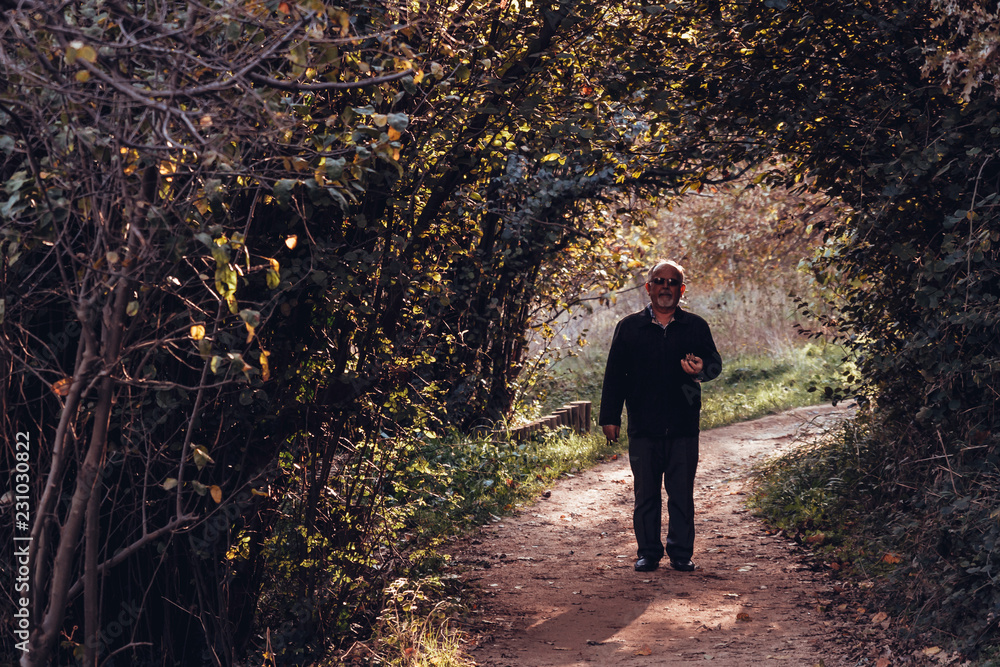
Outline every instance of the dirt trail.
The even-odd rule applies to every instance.
[[[676,572],[667,566],[649,574],[634,572],[635,546],[631,524],[632,490],[627,455],[556,483],[550,495],[516,515],[484,527],[456,548],[455,561],[462,578],[482,589],[480,619],[485,630],[471,656],[479,665],[486,666],[675,665],[711,660],[716,666],[777,665],[851,665],[836,638],[841,624],[819,609],[841,604],[830,577],[809,567],[802,550],[787,538],[771,535],[743,508],[745,475],[749,465],[813,436],[849,412],[845,407],[813,406],[702,433],[699,471],[696,483],[697,535],[694,558],[699,569],[692,573]]]

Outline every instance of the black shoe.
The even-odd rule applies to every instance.
[[[671,559],[670,564],[672,568],[679,571],[686,572],[694,571],[696,568],[695,564],[690,560],[683,560],[685,561]],[[638,570],[638,563],[637,568]]]
[[[650,557],[641,557],[635,562],[634,569],[638,572],[648,572],[656,570],[659,565],[659,559],[655,559]]]

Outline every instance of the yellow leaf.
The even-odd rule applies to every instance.
[[[545,155],[541,160],[542,163],[545,163],[559,159],[560,153],[556,152]]]
[[[294,249],[297,245],[297,235],[289,235],[285,240],[285,245],[290,249]]]
[[[393,127],[389,127],[387,131],[388,136],[391,141],[397,140],[401,137],[401,133]]]
[[[635,651],[633,655],[638,656],[647,656],[652,655],[652,648],[648,644],[644,644],[639,650]]]
[[[209,491],[213,500],[218,504],[220,504],[222,500],[222,492],[221,488],[217,485],[213,485],[209,487]]]
[[[936,655],[942,651],[941,647],[935,646],[922,649],[922,653],[927,656],[932,656]]]
[[[268,359],[270,353],[266,351],[262,351],[260,355],[261,372],[263,381],[266,381],[270,379],[270,372],[269,368]]]
[[[96,62],[97,56],[96,52],[92,46],[86,45],[77,50],[76,57],[84,60],[90,63]]]
[[[75,75],[75,80],[80,83],[86,83],[90,77],[90,73],[86,70],[78,70]]]
[[[204,326],[200,324],[190,326],[190,337],[194,340],[198,341],[204,339],[206,331]]]
[[[57,396],[64,397],[69,393],[70,385],[72,381],[72,377],[67,376],[57,381],[51,385],[52,390]]]

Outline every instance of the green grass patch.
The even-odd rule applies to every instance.
[[[609,445],[599,431],[581,435],[571,433],[565,429],[546,433],[533,439],[520,442],[501,440],[470,440],[455,438],[431,444],[422,452],[428,464],[439,472],[435,477],[425,477],[416,493],[421,497],[422,508],[415,516],[415,524],[428,535],[448,535],[463,531],[513,511],[522,504],[533,499],[557,478],[593,466],[596,462],[618,454],[617,445]]]
[[[703,430],[745,421],[792,408],[815,404],[826,400],[825,387],[837,385],[844,368],[844,350],[836,345],[810,344],[790,349],[778,358],[768,355],[747,355],[724,361],[723,373],[716,379],[703,385],[703,400],[701,426]]]

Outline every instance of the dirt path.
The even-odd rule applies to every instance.
[[[852,664],[836,639],[840,622],[820,610],[843,605],[829,576],[811,569],[800,548],[786,538],[771,535],[742,507],[745,474],[749,465],[808,438],[847,413],[845,407],[814,406],[702,433],[696,499],[698,530],[694,558],[699,570],[684,574],[665,567],[651,573],[634,572],[635,546],[631,524],[632,490],[627,455],[558,482],[549,495],[513,517],[492,523],[457,548],[455,559],[462,578],[482,589],[480,617],[485,630],[471,656],[480,666],[679,665],[711,660],[717,666],[773,665],[834,666]],[[869,622],[862,610],[853,610],[863,624]],[[868,664],[876,664],[877,651]]]

